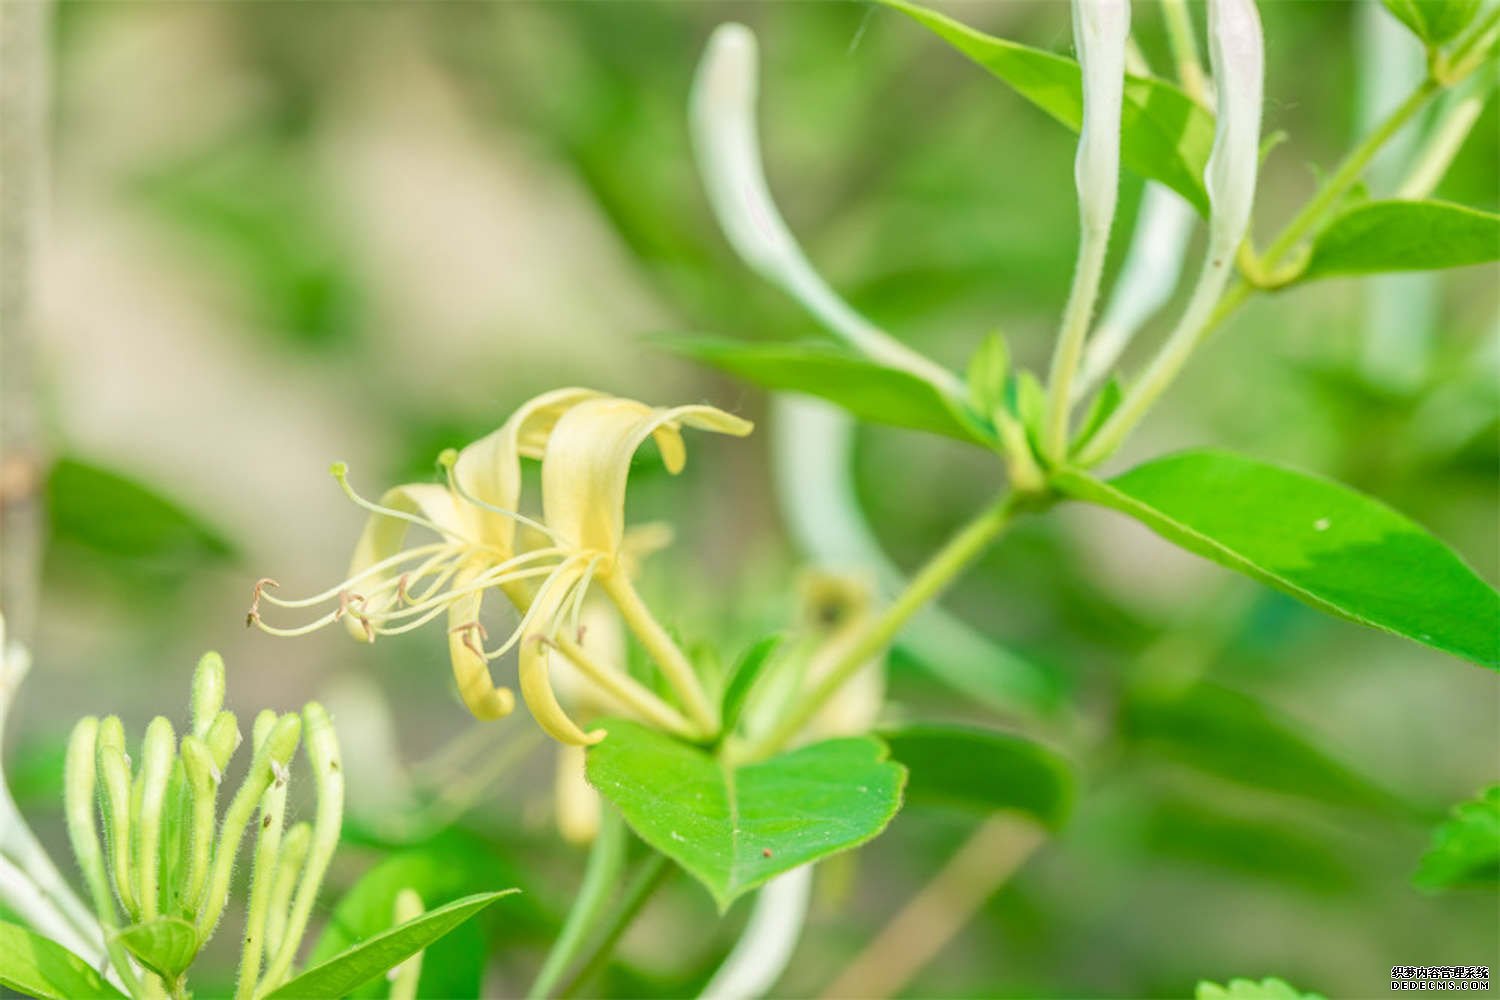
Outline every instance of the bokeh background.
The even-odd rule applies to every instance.
[[[817,335],[809,319],[743,269],[720,238],[695,173],[684,111],[697,56],[714,24],[742,19],[763,43],[762,133],[773,190],[813,260],[855,304],[906,341],[957,367],[997,327],[1023,364],[1042,367],[1069,279],[1075,238],[1071,135],[906,19],[856,3],[173,4],[63,2],[55,11],[51,191],[35,403],[55,455],[35,657],[6,748],[12,790],[65,861],[57,804],[64,738],[77,715],[118,711],[134,734],[158,711],[182,718],[193,662],[208,647],[227,657],[232,708],[289,707],[316,696],[365,706],[357,751],[372,774],[326,901],[382,857],[443,858],[450,893],[520,883],[526,899],[455,937],[447,967],[478,968],[487,943],[492,996],[523,991],[563,913],[584,857],[552,833],[549,753],[530,746],[524,713],[474,738],[478,760],[517,759],[449,822],[380,824],[406,807],[405,765],[439,751],[468,721],[449,684],[445,642],[432,630],[363,647],[336,629],[287,642],[242,627],[254,579],[272,575],[293,595],[339,580],[363,519],[326,472],[340,458],[364,493],[436,476],[435,455],[486,432],[536,391],[576,383],[661,403],[703,400],[762,419],[765,394],[669,357],[646,342],[663,331],[774,339]],[[1391,964],[1486,964],[1500,954],[1500,912],[1492,893],[1421,894],[1409,878],[1446,807],[1495,778],[1500,756],[1500,690],[1483,670],[1332,619],[1185,555],[1114,515],[1066,508],[1019,529],[956,588],[949,609],[1044,671],[1061,694],[1052,711],[974,705],[909,656],[892,661],[892,716],[967,719],[1020,728],[1063,746],[1080,765],[1074,818],[907,989],[910,996],[1186,996],[1198,978],[1278,975],[1332,997],[1383,994]],[[1481,267],[1390,287],[1336,280],[1257,300],[1206,348],[1118,462],[1209,443],[1331,475],[1379,496],[1446,539],[1491,582],[1497,577],[1496,269]],[[646,587],[683,634],[732,656],[750,624],[778,621],[800,560],[777,512],[764,432],[745,441],[693,440],[687,472],[674,481],[643,464],[631,490],[632,517],[669,517],[679,537],[653,564]],[[1266,3],[1268,131],[1288,136],[1268,157],[1256,218],[1263,238],[1303,200],[1368,118],[1373,4]],[[971,831],[976,818],[908,810],[870,847],[821,867],[812,920],[781,989],[793,997],[817,992]],[[911,568],[1000,486],[998,471],[961,446],[906,431],[862,429],[854,472],[868,516],[896,562]],[[745,918],[745,903],[715,925],[706,894],[679,881],[629,937],[605,987],[618,994],[682,996],[700,985]],[[993,2],[947,8],[986,30],[1065,52],[1069,13],[1064,3]],[[1494,210],[1500,134],[1492,102],[1437,195]],[[1170,66],[1158,11],[1138,4],[1137,37],[1160,72]],[[1409,303],[1417,322],[1377,337],[1383,294]],[[1141,182],[1125,177],[1123,223],[1133,216]]]

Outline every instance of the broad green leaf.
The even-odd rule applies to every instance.
[[[0,986],[39,1000],[93,1000],[97,998],[123,998],[123,994],[109,983],[82,958],[52,941],[15,924],[0,921]]]
[[[1455,36],[1468,25],[1479,8],[1479,0],[1382,0],[1387,9],[1419,37],[1424,42],[1430,44],[1440,44]]]
[[[392,927],[396,896],[404,889],[415,890],[429,906],[441,905],[469,894],[475,887],[496,882],[494,857],[455,837],[443,844],[389,855],[363,875],[336,904],[309,958],[309,964],[319,964],[362,941]],[[418,995],[458,998],[478,996],[483,976],[485,944],[477,922],[466,923],[426,949]],[[347,994],[353,997],[384,997],[387,987],[378,979]],[[508,919],[515,908],[507,907]]]
[[[1486,263],[1500,259],[1500,215],[1446,202],[1432,201],[1389,200],[1366,202],[1337,215],[1314,239],[1308,264],[1298,281],[1340,275],[1443,269]]]
[[[113,558],[161,565],[182,566],[232,557],[234,549],[216,529],[147,486],[119,474],[76,459],[64,458],[53,466],[47,484],[48,519],[53,539],[74,544]]]
[[[732,733],[738,724],[749,694],[781,641],[779,636],[767,636],[751,646],[736,664],[726,686],[721,708],[722,729],[726,733]]]
[[[1211,982],[1201,981],[1197,984],[1195,1000],[1325,1000],[1321,995],[1301,992],[1279,978],[1269,977],[1258,982],[1242,978],[1230,980],[1225,987]]]
[[[1157,180],[1182,195],[1203,214],[1208,214],[1208,199],[1202,180],[1214,134],[1213,116],[1168,81],[1127,75],[1124,88],[1121,129],[1121,163],[1143,178]],[[1080,66],[1072,59],[985,34],[937,12],[899,0],[881,0],[887,5],[918,21],[1060,123],[1077,133],[1081,129],[1083,108]]]
[[[122,928],[117,935],[122,945],[146,966],[171,981],[175,981],[191,964],[199,951],[200,943],[194,925],[186,920],[174,917],[164,917]]]
[[[619,809],[629,825],[648,844],[677,862],[709,890],[722,912],[740,895],[781,873],[863,843],[880,833],[898,810],[906,774],[904,767],[887,759],[886,746],[869,737],[826,740],[753,764],[732,767],[698,748],[632,722],[615,719],[604,722],[609,737],[588,751],[587,772],[590,782]]]
[[[1387,813],[1410,811],[1410,807],[1386,790],[1334,759],[1301,732],[1298,724],[1245,695],[1209,682],[1202,682],[1179,691],[1160,692],[1143,688],[1131,691],[1125,703],[1120,724],[1121,735],[1132,743],[1194,768],[1250,786],[1332,805]]]
[[[1413,880],[1419,887],[1430,890],[1458,888],[1496,888],[1500,883],[1500,785],[1491,785],[1474,799],[1455,806],[1451,818],[1434,831],[1431,846],[1423,856]]]
[[[301,974],[268,995],[274,1000],[314,1000],[318,998],[341,997],[383,974],[474,916],[497,900],[519,890],[511,889],[498,892],[475,894],[435,909],[358,944]]]
[[[1453,552],[1414,523],[1379,502],[1333,482],[1223,452],[1193,450],[1149,462],[1107,482],[1068,469],[1053,478],[1061,492],[1126,513],[1179,546],[1280,589],[1320,610],[1403,636],[1494,669],[1500,668],[1500,596]]]
[[[827,399],[867,421],[934,433],[985,446],[994,444],[993,431],[931,384],[903,370],[883,366],[825,344],[751,343],[694,337],[659,341],[672,351],[771,388],[804,393]]]
[[[1053,830],[1064,824],[1072,806],[1075,784],[1070,763],[1051,749],[1023,737],[975,727],[934,724],[917,724],[881,733],[894,759],[909,769],[908,800],[914,805],[926,804],[984,813],[1000,810],[1013,810],[1028,813]]]

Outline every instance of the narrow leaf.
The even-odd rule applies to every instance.
[[[1387,200],[1362,203],[1335,217],[1314,240],[1309,261],[1299,280],[1310,280],[1329,276],[1385,272],[1432,270],[1487,263],[1500,259],[1500,215],[1446,202]]]
[[[1156,180],[1178,192],[1204,215],[1208,212],[1208,198],[1202,181],[1213,139],[1214,117],[1167,81],[1126,75],[1123,99],[1121,130],[1121,164],[1143,178]],[[1012,88],[1021,96],[1074,132],[1081,130],[1083,111],[1081,69],[1072,59],[985,34],[944,15],[901,0],[881,0],[920,23]]]
[[[180,918],[164,917],[126,927],[119,931],[117,936],[123,946],[146,966],[170,981],[174,981],[191,965],[199,950],[200,944],[194,924]]]
[[[608,720],[608,738],[588,751],[587,771],[590,782],[619,809],[630,827],[646,842],[681,865],[711,892],[721,911],[741,895],[781,873],[864,843],[881,832],[900,806],[906,769],[888,759],[885,745],[869,737],[827,740],[753,764],[736,766],[654,730],[623,720]]]
[[[693,337],[657,341],[669,350],[773,389],[805,393],[829,400],[867,421],[929,432],[985,446],[994,444],[993,431],[930,383],[903,370],[887,367],[824,344],[760,344]]]
[[[1452,817],[1434,832],[1431,846],[1423,856],[1413,880],[1419,887],[1429,890],[1460,888],[1484,888],[1492,890],[1500,886],[1500,785],[1492,785],[1473,799],[1457,805],[1452,812]]]
[[[975,727],[934,724],[918,724],[880,733],[895,760],[909,768],[909,801],[915,805],[932,805],[986,814],[998,810],[1013,810],[1028,813],[1050,828],[1060,828],[1071,810],[1075,784],[1070,763],[1049,748],[1020,736]]]
[[[750,693],[780,641],[780,636],[768,636],[755,643],[742,656],[735,666],[727,684],[721,707],[722,728],[725,733],[732,733],[735,729]]]
[[[52,941],[15,924],[0,921],[0,986],[40,1000],[93,1000],[97,998],[123,998],[123,994],[109,983],[82,958]]]
[[[270,1000],[307,1000],[343,996],[384,973],[439,939],[499,899],[519,890],[512,889],[498,892],[475,894],[435,909],[352,947],[329,960],[304,972],[271,993]]]
[[[1194,450],[1151,461],[1107,483],[1070,469],[1056,475],[1053,482],[1063,493],[1126,513],[1177,545],[1282,590],[1320,610],[1411,639],[1500,670],[1500,596],[1447,547],[1406,518],[1377,501],[1332,482],[1228,453]]]

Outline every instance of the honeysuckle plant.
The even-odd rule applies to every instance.
[[[776,877],[877,834],[898,806],[905,772],[868,736],[880,710],[880,662],[895,636],[1014,523],[1068,500],[1101,504],[1141,521],[1171,541],[1328,611],[1496,667],[1497,595],[1438,540],[1386,507],[1327,481],[1223,452],[1192,452],[1160,458],[1112,480],[1096,476],[1180,375],[1201,343],[1249,297],[1328,274],[1439,266],[1494,258],[1471,234],[1483,214],[1433,202],[1347,200],[1374,153],[1437,92],[1461,85],[1494,59],[1497,21],[1491,11],[1427,44],[1432,70],[1416,94],[1355,149],[1262,254],[1249,238],[1262,150],[1265,39],[1253,0],[1212,0],[1207,6],[1208,69],[1198,64],[1190,25],[1175,36],[1181,86],[1143,72],[1131,51],[1129,2],[1081,0],[1073,6],[1076,62],[988,36],[903,0],[888,0],[1080,134],[1075,169],[1080,226],[1077,262],[1046,378],[1013,368],[1003,339],[987,339],[962,375],[944,368],[859,314],[818,274],[777,209],[761,164],[756,116],[756,39],[746,27],[727,24],[712,35],[695,81],[688,114],[706,192],[726,238],[751,269],[801,303],[848,351],[680,339],[679,350],[775,388],[819,396],[859,417],[944,434],[994,452],[1008,474],[1007,491],[892,593],[887,567],[859,566],[811,585],[804,625],[746,651],[726,677],[688,655],[634,590],[622,511],[630,455],[653,434],[669,470],[680,467],[679,423],[740,435],[750,425],[710,407],[658,409],[578,389],[533,399],[491,437],[440,458],[449,486],[403,486],[369,508],[373,515],[348,580],[315,599],[336,604],[315,625],[343,619],[362,640],[413,626],[447,605],[454,669],[464,701],[481,719],[509,712],[509,695],[492,686],[486,665],[516,646],[521,691],[541,727],[568,747],[586,747],[587,786],[577,782],[578,750],[560,757],[557,810],[565,828],[596,845],[573,912],[532,993],[545,996],[591,960],[583,941],[603,923],[624,863],[621,820],[656,852],[641,864],[614,919],[627,920],[671,858],[705,885],[721,906]],[[660,697],[631,675],[618,649],[603,655],[584,648],[578,627],[586,596],[600,590],[670,686]],[[1113,373],[1127,345],[1172,296],[1196,211],[1208,232],[1182,311],[1136,376]],[[768,981],[743,970],[787,949],[772,924],[801,923],[792,883],[765,898],[777,920],[755,920],[716,985]],[[1126,262],[1106,296],[1104,260],[1114,234],[1122,165],[1151,183]],[[478,606],[490,588],[504,593],[517,621],[506,641],[486,650]],[[548,653],[567,660],[574,711],[613,716],[586,730],[568,715],[554,690]],[[520,513],[520,460],[541,459],[540,517]],[[1401,250],[1402,233],[1448,224],[1459,248]],[[826,769],[839,789],[812,810],[793,785]],[[1389,257],[1375,261],[1352,235],[1370,226],[1389,234]],[[399,552],[409,522],[436,532],[439,541]],[[885,577],[875,589],[858,575],[874,569]],[[596,814],[590,786],[610,804]],[[518,547],[516,525],[534,537]]]
[[[812,866],[878,836],[910,796],[979,809],[987,819],[933,885],[949,890],[982,869],[996,886],[1066,821],[1073,794],[1072,762],[1040,741],[982,728],[915,722],[885,704],[886,656],[907,627],[927,621],[941,637],[966,634],[934,608],[939,597],[1017,522],[1073,501],[1113,509],[1181,547],[1329,613],[1500,670],[1500,596],[1445,545],[1393,509],[1332,481],[1227,452],[1200,449],[1151,459],[1119,475],[1102,473],[1186,370],[1201,344],[1255,294],[1281,293],[1324,276],[1444,268],[1500,258],[1500,215],[1428,199],[1492,87],[1500,44],[1500,8],[1464,2],[1387,3],[1422,48],[1428,70],[1414,91],[1353,148],[1261,252],[1253,234],[1264,155],[1265,41],[1255,0],[1207,0],[1208,67],[1201,65],[1188,5],[1167,0],[1177,80],[1154,76],[1132,43],[1129,0],[1073,0],[1073,59],[999,39],[904,0],[882,0],[954,47],[1079,135],[1073,175],[1080,235],[1046,373],[1018,369],[1002,336],[978,337],[964,372],[950,370],[855,310],[818,272],[775,205],[759,151],[757,39],[741,24],[714,30],[685,102],[708,205],[744,265],[799,303],[835,340],[808,346],[678,338],[676,350],[777,390],[779,492],[792,532],[817,565],[799,578],[783,627],[740,648],[685,643],[670,602],[642,592],[641,564],[670,539],[670,525],[626,525],[627,480],[648,440],[669,473],[685,467],[685,429],[744,438],[751,422],[707,403],[660,407],[589,388],[561,388],[526,401],[490,435],[437,456],[433,481],[396,485],[370,501],[335,464],[337,484],[368,516],[343,581],[299,599],[268,577],[254,585],[246,624],[287,640],[336,625],[363,644],[441,623],[458,700],[480,725],[500,724],[516,707],[508,669],[537,727],[557,743],[552,808],[561,839],[590,846],[582,881],[528,995],[568,995],[585,988],[648,898],[678,868],[701,884],[721,912],[755,892],[753,915],[703,995],[740,998],[769,992],[794,951],[806,915]],[[255,717],[246,774],[220,815],[219,787],[241,734],[223,707],[224,666],[210,655],[194,679],[191,726],[180,738],[164,716],[151,721],[135,761],[118,717],[83,719],[69,747],[65,794],[70,838],[93,903],[92,916],[59,890],[0,932],[60,964],[79,995],[186,996],[190,966],[229,909],[233,867],[246,832],[255,830],[237,992],[243,998],[341,994],[391,969],[391,996],[414,996],[423,947],[497,897],[471,897],[427,913],[410,887],[394,895],[389,930],[297,975],[297,954],[340,829],[342,782],[331,719],[319,706]],[[970,446],[1004,473],[1004,490],[908,575],[897,569],[862,522],[854,493],[820,466],[846,465],[855,419],[943,435]],[[1430,889],[1463,884],[1492,862],[1493,793],[1458,810],[1423,865]],[[1393,199],[1360,190],[1373,157],[1442,93],[1454,94]],[[899,992],[912,970],[883,965],[882,942],[923,927],[921,896],[834,983],[863,997]],[[1198,218],[1207,230],[1182,306],[1138,371],[1119,371],[1126,350],[1174,297]],[[314,822],[285,825],[299,742],[319,797]],[[43,970],[1,959],[0,982],[44,995],[71,995]],[[1147,182],[1134,234],[1121,239],[1116,211],[1125,170]],[[1298,995],[1279,979],[1200,985],[1200,995]],[[36,857],[18,868],[30,886],[54,889]],[[1111,284],[1106,265],[1112,242],[1128,248]],[[539,463],[540,495],[528,496],[525,462]],[[23,884],[0,855],[0,889]]]

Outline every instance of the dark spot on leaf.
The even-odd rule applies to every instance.
[[[762,856],[765,858],[771,858],[773,854],[772,850],[769,848],[764,848],[762,851]]]

